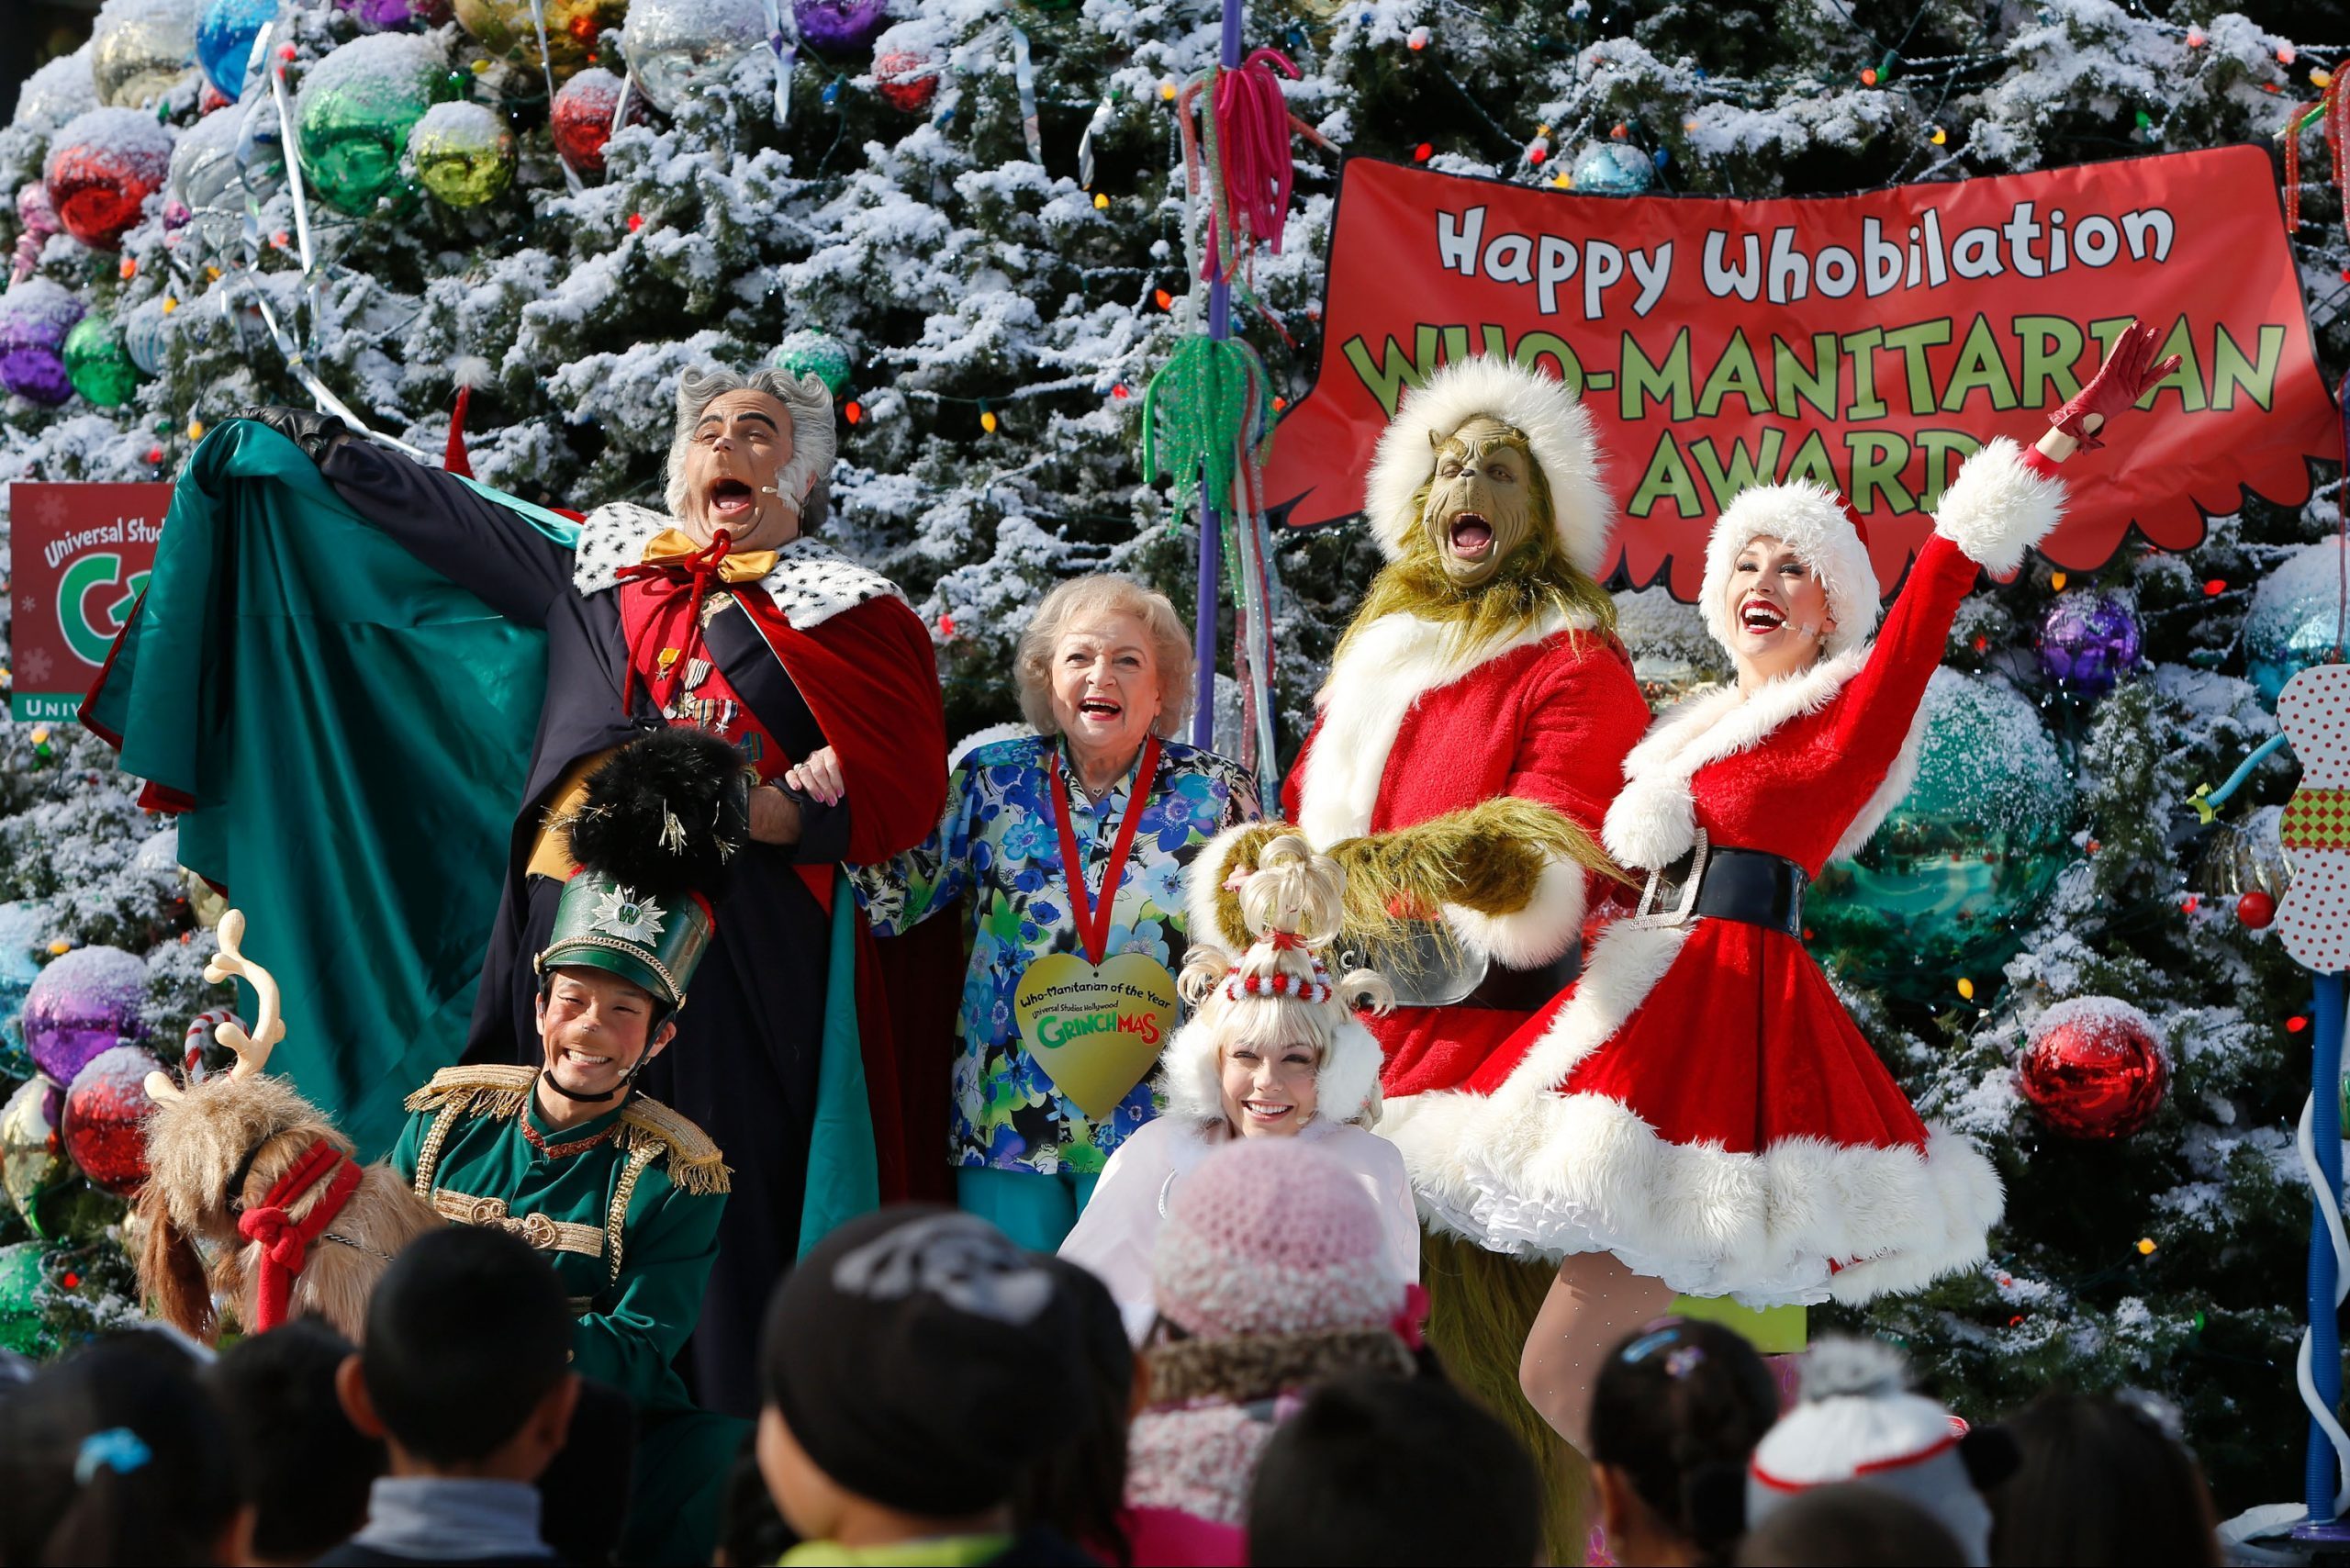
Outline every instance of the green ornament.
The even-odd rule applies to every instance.
[[[45,1318],[49,1292],[43,1242],[28,1241],[0,1248],[0,1349],[39,1359],[54,1351],[54,1341]]]
[[[1960,979],[1984,986],[2021,946],[2024,932],[2066,861],[2076,790],[2032,704],[2000,683],[1938,669],[1928,690],[1918,778],[1859,857],[1829,865],[1807,902],[1807,917],[1822,946],[1843,975],[1920,1002],[1944,1004]]]
[[[433,104],[450,97],[449,79],[440,51],[424,37],[402,33],[365,34],[335,50],[313,68],[302,85],[295,105],[302,171],[314,195],[346,215],[367,216],[386,198],[406,195],[403,166],[411,134]]]
[[[129,400],[142,379],[110,317],[93,310],[70,330],[62,349],[69,382],[86,400],[100,407],[114,408]]]
[[[839,398],[847,385],[852,368],[852,358],[846,346],[829,335],[811,329],[800,329],[790,333],[770,359],[774,366],[797,375],[816,375],[834,399]]]
[[[516,169],[516,141],[503,117],[485,106],[468,102],[443,102],[431,107],[411,131],[408,148],[419,182],[437,199],[453,207],[468,208],[490,202],[509,189]]]

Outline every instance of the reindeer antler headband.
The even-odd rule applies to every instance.
[[[273,1048],[285,1036],[278,985],[266,969],[242,956],[241,946],[246,922],[242,911],[231,909],[222,916],[218,929],[218,951],[207,963],[203,973],[207,982],[218,984],[234,976],[243,978],[253,987],[258,1002],[258,1025],[250,1035],[233,1020],[221,1023],[215,1030],[215,1038],[232,1051],[237,1058],[229,1076],[233,1079],[250,1078],[264,1071]],[[159,1102],[178,1098],[182,1092],[166,1072],[158,1071],[149,1074],[145,1085],[151,1099]]]

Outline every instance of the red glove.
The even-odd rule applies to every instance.
[[[2087,450],[2097,450],[2104,444],[2084,425],[2090,415],[2101,416],[2099,429],[2109,424],[2115,416],[2134,406],[2152,386],[2178,368],[2182,360],[2176,353],[2154,364],[2151,361],[2161,333],[2151,324],[2135,320],[2114,344],[2093,380],[2050,417],[2050,423]]]

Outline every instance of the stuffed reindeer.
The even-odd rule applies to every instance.
[[[263,1071],[272,1049],[285,1034],[276,983],[265,969],[241,955],[244,916],[232,909],[218,925],[219,952],[205,969],[207,981],[244,977],[258,996],[258,1026],[249,1035],[234,1022],[220,1024],[215,1036],[238,1059],[229,1073],[180,1085],[160,1070],[146,1081],[156,1107],[146,1124],[147,1181],[137,1203],[145,1235],[139,1268],[142,1291],[161,1316],[193,1335],[210,1340],[219,1329],[215,1301],[226,1301],[245,1333],[263,1333],[290,1316],[316,1311],[353,1341],[361,1338],[368,1295],[392,1257],[413,1237],[442,1223],[394,1172],[382,1165],[360,1166],[350,1140],[286,1082]],[[214,1259],[207,1274],[199,1243]]]

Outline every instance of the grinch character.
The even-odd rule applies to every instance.
[[[536,973],[575,865],[556,824],[577,806],[589,773],[631,738],[669,726],[702,729],[728,743],[753,775],[747,825],[678,1048],[649,1062],[645,1085],[731,1149],[736,1179],[691,1355],[697,1387],[742,1416],[754,1412],[758,1313],[806,1238],[904,1189],[892,1041],[876,969],[840,867],[886,858],[926,836],[945,801],[944,725],[930,634],[896,588],[818,540],[835,441],[831,399],[815,376],[688,370],[680,378],[663,509],[619,501],[568,518],[356,439],[335,419],[282,409],[224,423],[197,449],[179,482],[150,586],[84,716],[182,818],[182,857],[263,920],[279,971],[311,980],[288,990],[286,1071],[370,1150],[390,1142],[406,1090],[452,1061],[518,1065],[538,1059]],[[827,745],[837,755],[848,798],[826,802],[785,779],[793,763]]]
[[[696,1407],[673,1365],[694,1326],[719,1253],[732,1177],[722,1151],[701,1128],[639,1087],[647,1068],[673,1049],[709,1048],[709,1037],[681,1044],[679,1024],[707,971],[726,879],[750,841],[745,778],[733,747],[706,732],[677,728],[626,745],[587,778],[580,801],[556,827],[579,870],[564,884],[547,941],[532,959],[535,1062],[445,1068],[406,1102],[412,1114],[389,1158],[390,1170],[442,1220],[504,1228],[544,1253],[573,1300],[572,1367],[629,1395],[640,1417],[623,1557],[627,1562],[705,1562],[712,1552],[720,1496],[747,1425]]]

